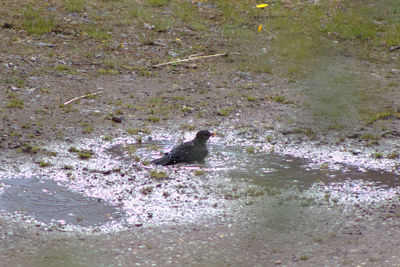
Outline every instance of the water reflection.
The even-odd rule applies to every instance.
[[[0,182],[7,187],[0,196],[0,208],[12,212],[23,213],[34,217],[38,220],[44,222],[56,222],[60,224],[70,224],[82,226],[90,226],[104,223],[121,218],[124,214],[115,207],[106,204],[98,199],[86,197],[79,193],[73,192],[51,180],[40,180],[34,178],[24,179],[1,180]]]

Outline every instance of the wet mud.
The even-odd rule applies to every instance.
[[[394,267],[398,262],[391,250],[378,250],[373,246],[364,246],[373,241],[388,242],[397,247],[397,241],[387,239],[399,231],[400,203],[400,188],[397,174],[382,170],[370,170],[334,161],[321,165],[315,161],[271,153],[270,144],[252,143],[235,138],[235,143],[227,136],[214,138],[209,144],[210,153],[205,163],[183,164],[166,167],[155,166],[148,163],[177,144],[177,135],[155,131],[138,142],[135,138],[126,137],[99,143],[98,139],[83,139],[73,143],[49,143],[45,149],[57,152],[57,156],[47,159],[52,165],[42,168],[30,160],[16,158],[11,155],[3,160],[3,169],[1,173],[0,206],[2,210],[2,221],[14,221],[14,228],[3,233],[4,238],[15,244],[15,250],[3,247],[5,262],[24,265],[33,258],[19,248],[35,233],[38,240],[50,239],[41,249],[31,248],[30,253],[41,259],[36,265],[60,263],[94,266],[116,264],[128,266],[132,263],[145,266],[186,264],[204,266],[245,266],[294,265],[307,266],[324,262],[330,265],[348,265],[363,264],[371,267],[376,263]],[[71,153],[71,147],[93,150],[95,156],[84,160]],[[16,250],[20,256],[17,260],[9,254]],[[76,249],[84,244],[88,247],[81,251]],[[190,134],[182,139],[190,139]]]

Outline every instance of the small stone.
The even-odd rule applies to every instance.
[[[147,23],[144,23],[144,28],[148,30],[152,30],[156,27],[153,25],[151,25]]]
[[[122,123],[124,121],[124,117],[122,115],[121,117],[113,116],[112,119],[112,121],[119,123]]]

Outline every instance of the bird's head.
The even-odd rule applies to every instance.
[[[214,133],[209,132],[211,131],[205,130],[200,130],[202,131],[198,131],[196,135],[196,139],[204,141],[206,141],[212,136],[217,135]]]

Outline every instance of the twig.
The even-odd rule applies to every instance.
[[[64,107],[65,106],[71,103],[80,99],[82,99],[88,97],[97,95],[102,93],[104,91],[98,91],[100,92],[91,93],[84,95],[76,97],[64,103]]]
[[[170,65],[170,64],[186,62],[200,59],[216,57],[223,56],[227,55],[227,53],[221,53],[219,54],[210,55],[202,56],[195,56],[197,57],[190,56],[189,58],[178,60],[168,62],[154,65],[152,67],[154,68],[166,65]]]

